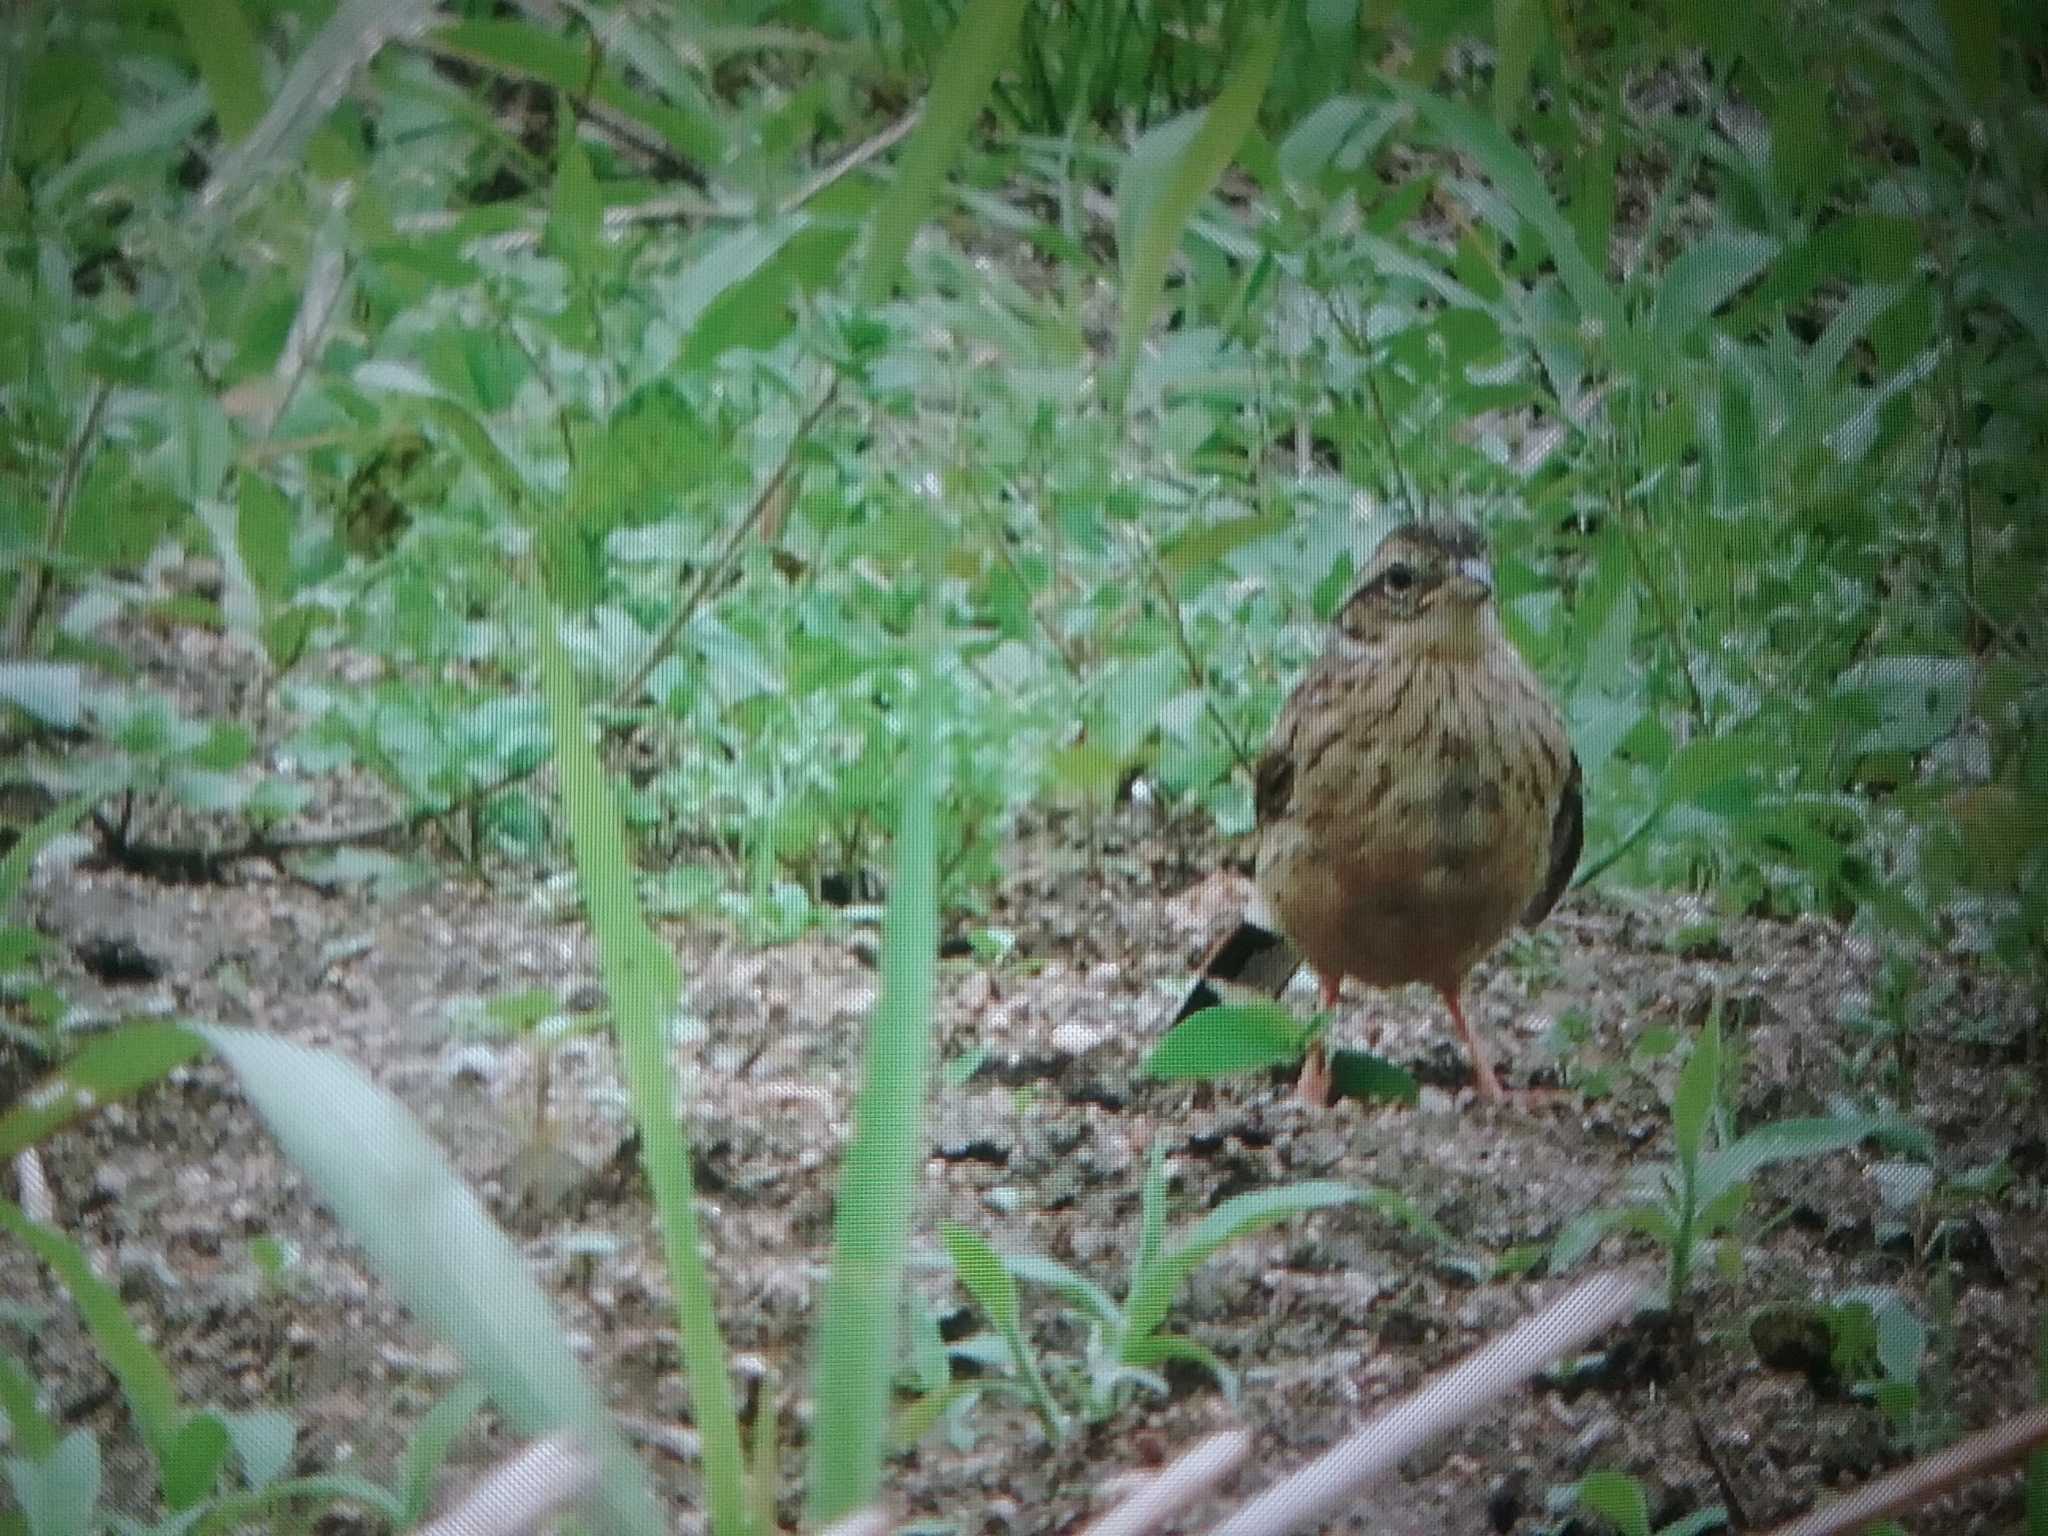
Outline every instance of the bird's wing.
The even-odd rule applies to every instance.
[[[1541,922],[1553,909],[1567,887],[1576,869],[1583,847],[1583,796],[1580,764],[1574,751],[1570,756],[1565,782],[1553,815],[1548,867],[1544,884],[1523,914],[1522,926],[1532,927]]]
[[[1225,1003],[1227,989],[1237,989],[1277,997],[1286,987],[1303,961],[1297,950],[1278,930],[1257,919],[1261,914],[1247,912],[1209,954],[1170,1022],[1177,1025],[1196,1012]]]

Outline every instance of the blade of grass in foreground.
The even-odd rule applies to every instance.
[[[664,1528],[636,1460],[609,1424],[602,1405],[571,1351],[563,1325],[514,1246],[406,1109],[350,1062],[336,1055],[244,1029],[200,1024],[192,1027],[228,1062],[283,1150],[307,1176],[401,1302],[458,1351],[505,1417],[522,1434],[538,1436],[566,1427],[604,1460],[598,1496],[608,1529],[654,1536]]]
[[[1273,68],[1283,30],[1277,20],[1260,27],[1214,102],[1205,110],[1149,131],[1132,150],[1118,189],[1123,315],[1111,397],[1122,404],[1150,321],[1164,290],[1169,264],[1190,218],[1229,164],[1254,123]]]
[[[727,1351],[713,1305],[711,1284],[701,1253],[687,1134],[675,1107],[669,1062],[669,1029],[680,987],[674,960],[645,922],[616,807],[588,738],[573,673],[556,633],[554,604],[536,598],[536,630],[543,686],[555,740],[555,756],[575,857],[617,1026],[620,1055],[663,1238],[666,1263],[676,1297],[681,1348],[703,1453],[707,1503],[715,1536],[740,1536],[750,1528],[746,1471],[731,1390]]]
[[[980,4],[964,8],[937,67],[922,118],[898,164],[894,182],[874,212],[856,297],[863,305],[878,305],[887,299],[898,270],[939,189],[942,178],[972,128],[1017,31],[1024,0],[985,0]]]
[[[904,787],[883,941],[881,999],[871,1020],[853,1136],[841,1171],[834,1264],[822,1311],[813,1388],[816,1413],[810,1455],[807,1511],[812,1525],[826,1525],[871,1501],[877,1490],[888,1428],[888,1393],[895,1360],[901,1277],[922,1142],[922,1120],[929,1074],[930,1030],[938,932],[934,811],[936,742],[932,624],[929,608],[921,632],[911,726],[905,745]]]

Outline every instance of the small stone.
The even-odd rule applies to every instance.
[[[1072,1021],[1056,1026],[1050,1036],[1050,1043],[1054,1049],[1070,1056],[1080,1056],[1102,1044],[1107,1038],[1107,1032]]]
[[[1612,1439],[1619,1426],[1613,1415],[1604,1413],[1589,1422],[1576,1437],[1566,1453],[1565,1461],[1575,1475],[1584,1471],[1602,1446]]]
[[[498,1052],[492,1047],[481,1042],[449,1047],[441,1056],[439,1070],[444,1081],[466,1087],[487,1088],[495,1083],[501,1067]]]

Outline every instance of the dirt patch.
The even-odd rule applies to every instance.
[[[1663,1108],[1678,1058],[1636,1051],[1663,1029],[1691,1030],[1718,992],[1743,1059],[1742,1121],[1817,1113],[1843,1096],[1868,1100],[1880,1063],[1844,1025],[1845,1006],[1877,985],[1877,949],[1825,923],[1719,920],[1711,943],[1672,944],[1701,914],[1673,897],[1581,895],[1473,978],[1471,1005],[1513,1081],[1553,1089],[1497,1110],[1430,1086],[1413,1110],[1311,1112],[1266,1078],[1194,1087],[1147,1081],[1138,1069],[1192,964],[1228,911],[1230,885],[1198,878],[1215,853],[1135,822],[1112,826],[1092,870],[1062,823],[1027,829],[992,917],[1018,936],[1008,962],[942,966],[941,1060],[976,1067],[936,1093],[920,1247],[946,1216],[1119,1285],[1136,1233],[1140,1174],[1155,1137],[1171,1150],[1173,1212],[1185,1222],[1233,1194],[1302,1178],[1339,1178],[1400,1192],[1457,1237],[1455,1253],[1355,1208],[1322,1213],[1228,1247],[1185,1288],[1171,1319],[1243,1373],[1238,1411],[1204,1377],[1181,1377],[1056,1450],[1023,1412],[990,1398],[898,1459],[890,1482],[904,1514],[971,1530],[1067,1530],[1138,1471],[1226,1422],[1250,1425],[1258,1445],[1237,1494],[1310,1455],[1552,1292],[1558,1282],[1496,1273],[1490,1260],[1542,1242],[1665,1149]],[[1870,1148],[1764,1174],[1739,1246],[1739,1271],[1702,1279],[1694,1324],[1674,1343],[1636,1325],[1583,1370],[1539,1384],[1412,1459],[1339,1528],[1522,1532],[1573,1528],[1545,1497],[1592,1466],[1621,1466],[1649,1482],[1654,1522],[1732,1498],[1752,1525],[1786,1517],[1909,1456],[1910,1445],[1873,1402],[1796,1347],[1750,1325],[1770,1307],[1830,1300],[1852,1285],[1894,1287],[1930,1330],[1922,1397],[1943,1425],[1975,1428],[2029,1400],[2047,1265],[2039,1005],[1998,974],[1948,964],[1917,1027],[1913,1115],[1937,1140],[1942,1178],[2003,1166],[1978,1194],[1899,1210],[1886,1205],[1884,1154]],[[384,902],[321,894],[252,865],[230,884],[175,888],[82,868],[48,876],[31,893],[33,920],[70,955],[69,995],[106,1019],[165,1012],[251,1025],[348,1054],[409,1105],[527,1250],[688,1529],[697,1517],[672,1313],[637,1170],[615,1157],[628,1122],[609,1045],[587,1038],[560,1048],[551,1075],[558,1153],[538,1167],[529,1141],[534,1061],[521,1047],[452,1034],[461,1001],[546,985],[568,999],[597,997],[588,935],[517,895],[452,880]],[[456,1361],[402,1316],[243,1106],[226,1069],[203,1063],[43,1148],[59,1214],[147,1320],[190,1402],[287,1408],[302,1425],[301,1466],[390,1466],[416,1413],[458,1375]],[[711,1259],[730,1341],[783,1385],[796,1423],[863,1020],[878,993],[871,932],[749,952],[714,931],[672,928],[697,1029],[676,1062],[690,1100]],[[12,1244],[0,1249],[6,1346],[54,1391],[57,1415],[127,1445],[118,1398],[49,1277]],[[1369,1010],[1387,1052],[1432,1082],[1455,1082],[1460,1055],[1435,1000],[1417,991],[1348,997],[1338,1038],[1357,1040]],[[1926,1529],[2012,1529],[2019,1497],[2012,1479],[1959,1493]],[[1079,1329],[1045,1294],[1028,1292],[1032,1333],[1055,1367],[1079,1354]],[[287,1237],[301,1257],[287,1296],[260,1286],[248,1242]],[[950,1317],[965,1301],[930,1261],[913,1280]],[[472,1436],[457,1473],[495,1450]],[[596,1248],[561,1241],[572,1231],[616,1239]]]

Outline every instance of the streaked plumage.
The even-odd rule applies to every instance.
[[[1403,525],[1385,539],[1336,619],[1326,650],[1287,699],[1256,771],[1255,796],[1260,832],[1255,881],[1267,912],[1250,914],[1213,952],[1180,1017],[1216,1000],[1215,980],[1279,991],[1304,958],[1320,976],[1328,1006],[1346,975],[1378,988],[1423,981],[1443,995],[1470,1053],[1482,1096],[1501,1095],[1483,1045],[1464,1020],[1459,991],[1466,973],[1519,922],[1533,926],[1553,908],[1577,864],[1582,834],[1579,770],[1562,719],[1536,676],[1500,628],[1483,541],[1475,527],[1457,522]],[[1317,1097],[1326,1092],[1319,1055],[1304,1068],[1304,1089]]]

